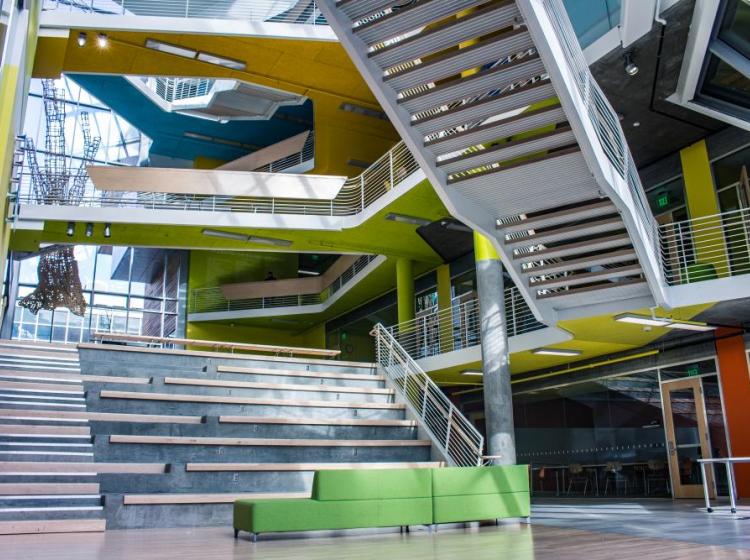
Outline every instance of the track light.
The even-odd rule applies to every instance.
[[[624,55],[624,68],[626,73],[630,76],[635,76],[639,71],[639,67],[634,63],[633,56],[632,52],[629,52]]]
[[[85,231],[85,236],[88,238],[92,237],[94,232],[94,224],[90,222],[86,224]]]
[[[87,33],[81,31],[78,35],[77,39],[77,43],[79,47],[85,47],[87,43],[88,37]]]
[[[104,231],[103,231],[105,239],[106,238],[110,238],[111,236],[111,225],[110,223],[106,223],[104,227]]]
[[[108,45],[108,36],[104,33],[99,33],[97,37],[97,45],[101,48],[106,48]]]
[[[75,233],[75,223],[73,222],[68,222],[66,230],[66,235],[69,237],[73,237]]]

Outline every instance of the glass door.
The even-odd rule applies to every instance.
[[[662,397],[664,409],[665,425],[670,473],[674,498],[703,498],[703,483],[699,459],[712,457],[701,379],[696,377],[662,383]],[[713,469],[708,468],[706,472],[710,497],[716,497]]]

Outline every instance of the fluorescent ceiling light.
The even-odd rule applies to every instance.
[[[424,226],[428,225],[432,222],[426,219],[413,216],[406,215],[393,213],[389,213],[386,217],[387,220],[415,225],[420,226]]]
[[[247,67],[244,62],[223,57],[203,52],[199,52],[197,58],[200,61],[224,67],[236,70],[243,70]]]
[[[302,275],[315,276],[319,276],[320,272],[310,270],[306,270],[300,269],[297,272]]]
[[[640,325],[662,327],[668,326],[672,321],[667,318],[654,317],[629,313],[625,313],[615,317],[615,321],[620,322]]]
[[[162,52],[187,58],[194,59],[198,53],[192,49],[175,45],[152,39],[146,39],[145,46],[148,48]]]
[[[248,236],[243,234],[219,230],[207,229],[203,229],[201,233],[206,236],[227,239],[241,241],[248,241]]]
[[[284,239],[272,238],[253,236],[248,236],[246,241],[250,243],[271,245],[278,246],[290,246],[292,243],[292,241]]]
[[[702,332],[707,332],[715,330],[716,327],[711,326],[704,323],[686,322],[676,321],[666,325],[664,325],[668,328],[673,329],[677,329]]]
[[[483,372],[479,370],[463,370],[460,372],[462,375],[475,376],[482,376]]]
[[[566,349],[544,348],[539,348],[532,350],[532,354],[539,355],[559,356],[568,357],[577,356],[583,353],[579,350]]]

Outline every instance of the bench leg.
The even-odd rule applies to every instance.
[[[251,533],[251,540],[254,544],[255,543],[257,542],[257,538],[258,534],[256,533]]]
[[[240,530],[236,528],[234,528],[234,538],[237,539],[239,534]]]
[[[405,528],[405,532],[408,533],[410,532],[410,528],[409,525],[406,525]]]

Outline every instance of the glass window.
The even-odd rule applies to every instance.
[[[619,25],[620,21],[621,0],[564,0],[565,7],[582,48],[587,47],[609,31]]]
[[[728,0],[721,26],[718,34],[719,38],[750,59],[750,4],[745,0]]]
[[[700,95],[716,99],[746,109],[750,109],[750,79],[713,54],[710,57]]]

